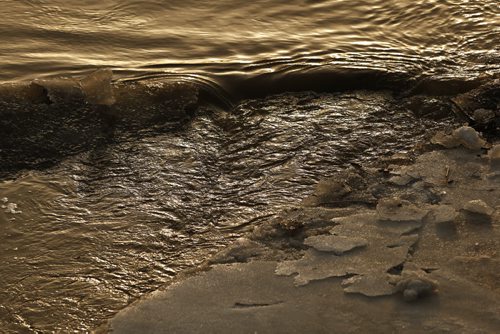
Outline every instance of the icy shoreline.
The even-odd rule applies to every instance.
[[[498,295],[500,266],[499,251],[500,195],[499,143],[485,143],[472,128],[464,127],[453,132],[444,144],[442,133],[432,141],[452,148],[443,148],[436,145],[408,165],[409,157],[398,154],[374,166],[362,166],[348,170],[319,183],[315,193],[299,206],[283,213],[269,223],[261,225],[210,260],[203,272],[178,282],[133,304],[119,313],[97,332],[129,333],[139,329],[144,333],[169,332],[191,332],[202,328],[206,332],[270,332],[279,328],[278,332],[362,331],[379,332],[406,330],[413,332],[440,332],[448,330],[475,333],[490,333],[500,325]],[[347,319],[358,319],[354,325],[340,319],[333,311]],[[317,322],[318,317],[329,320]]]

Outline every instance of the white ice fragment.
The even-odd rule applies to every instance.
[[[16,209],[18,208],[17,204],[13,203],[8,203],[6,206],[5,213],[16,214],[22,213],[22,211]]]
[[[467,126],[463,126],[459,128],[454,130],[451,135],[447,135],[442,132],[437,133],[431,140],[432,143],[437,144],[449,148],[457,147],[461,145],[469,149],[473,150],[477,150],[481,148],[486,146],[486,140],[482,139],[477,131],[471,127]]]
[[[7,197],[4,197],[0,200],[4,203],[7,203],[9,201]]]
[[[466,211],[474,214],[478,214],[487,216],[491,216],[494,212],[495,210],[492,208],[482,200],[472,200],[465,204],[464,209]]]
[[[486,145],[486,141],[480,137],[479,133],[472,128],[473,127],[463,126],[453,131],[453,135],[459,142],[461,144],[465,147],[473,150],[477,150]]]
[[[402,186],[406,185],[412,181],[416,179],[409,175],[402,175],[400,176],[394,176],[389,179],[389,183],[390,182],[397,185]]]

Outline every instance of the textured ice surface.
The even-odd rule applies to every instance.
[[[336,255],[340,255],[353,249],[366,246],[368,243],[366,239],[358,237],[351,237],[332,235],[319,235],[317,236],[312,236],[305,239],[304,244],[312,247],[320,251],[328,252],[332,252]]]
[[[359,275],[348,278],[342,281],[342,285],[345,292],[350,293],[359,293],[367,296],[374,297],[394,294],[397,290],[395,286],[390,283],[389,275],[386,273],[379,273],[377,274],[372,274],[367,276],[363,275]]]
[[[469,149],[474,150],[478,150],[486,145],[486,141],[483,139],[481,137],[477,131],[471,127],[467,126],[464,126],[454,130],[450,135],[440,132],[432,138],[431,142],[448,148],[452,148],[457,147],[461,145]]]
[[[22,211],[18,210],[18,205],[14,203],[9,203],[5,205],[5,213],[16,214],[22,213]]]
[[[380,220],[395,221],[420,221],[428,214],[428,210],[423,209],[416,206],[407,201],[394,197],[395,198],[380,199],[377,205],[377,215]]]
[[[409,249],[414,245],[418,238],[416,234],[402,236],[402,234],[414,230],[415,222],[398,222],[394,224],[379,221],[376,213],[371,211],[366,213],[334,219],[336,226],[331,229],[331,235],[347,238],[366,239],[366,246],[340,255],[319,251],[314,248],[307,250],[303,258],[298,260],[286,261],[278,264],[276,273],[280,275],[291,275],[297,273],[295,280],[296,285],[304,285],[314,280],[318,280],[330,277],[340,277],[348,275],[362,275],[362,278],[346,280],[346,292],[365,292],[369,295],[380,295],[388,293],[387,284],[373,284],[381,280],[381,275],[385,275],[388,270],[405,262],[407,258]],[[324,248],[327,241],[331,241],[331,247],[337,246],[338,238],[322,238]]]
[[[449,205],[437,205],[432,208],[429,214],[429,220],[435,223],[445,223],[454,221],[457,217],[458,213],[453,206]]]

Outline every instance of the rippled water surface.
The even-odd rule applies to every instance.
[[[400,108],[389,94],[359,92],[344,94],[297,93],[245,101],[231,111],[204,107],[193,120],[177,129],[159,131],[150,129],[142,131],[140,136],[116,133],[114,141],[66,159],[46,171],[30,172],[13,180],[0,183],[0,198],[6,198],[0,217],[0,277],[3,287],[0,293],[0,327],[12,331],[26,329],[37,330],[88,329],[145,292],[158,287],[180,270],[191,267],[248,229],[270,218],[280,210],[299,202],[319,179],[355,162],[369,161],[411,148],[428,130],[440,126],[437,122],[415,118],[412,114]],[[10,202],[17,205],[13,213],[5,208]]]
[[[259,75],[276,76],[322,68],[330,71],[334,69],[368,69],[424,75],[464,77],[498,71],[500,64],[498,56],[500,41],[500,3],[496,0],[338,0],[313,1],[303,0],[244,1],[240,0],[200,1],[194,0],[172,1],[149,0],[145,1],[87,0],[77,2],[57,0],[2,0],[0,33],[3,49],[0,53],[1,80],[31,79],[38,76],[77,73],[96,67],[108,67],[125,77],[190,74],[197,81],[201,77],[216,81],[230,89],[231,83]]]
[[[297,203],[312,191],[314,183],[334,172],[399,152],[405,152],[436,129],[455,121],[451,117],[449,96],[500,74],[500,3],[496,0],[464,0],[422,1],[404,0],[256,1],[224,0],[216,1],[2,0],[0,4],[0,279],[0,333],[88,331],[143,294],[168,282],[181,270],[192,268],[245,232],[273,217],[278,212]]]

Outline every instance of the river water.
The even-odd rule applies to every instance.
[[[169,282],[177,273],[192,268],[242,234],[307,196],[317,181],[338,171],[412,149],[418,141],[455,121],[443,95],[459,93],[500,72],[500,5],[497,0],[467,1],[361,1],[228,1],[114,1],[2,0],[1,5],[0,104],[0,332],[86,332],[141,296]],[[413,95],[424,93],[423,104],[439,114],[415,113]]]
[[[500,4],[495,0],[333,0],[328,1],[288,0],[259,1],[220,0],[215,3],[192,0],[174,1],[149,0],[145,1],[85,0],[76,2],[59,0],[2,0],[0,30],[2,42],[0,79],[6,81],[32,79],[40,76],[78,74],[97,67],[111,68],[118,77],[135,78],[156,75],[189,75],[194,80],[212,80],[232,91],[236,92],[242,81],[259,76],[264,78],[278,80],[284,76],[303,73],[322,67],[325,72],[343,69],[374,70],[420,75],[463,78],[499,70]],[[277,84],[270,81],[267,86]]]

